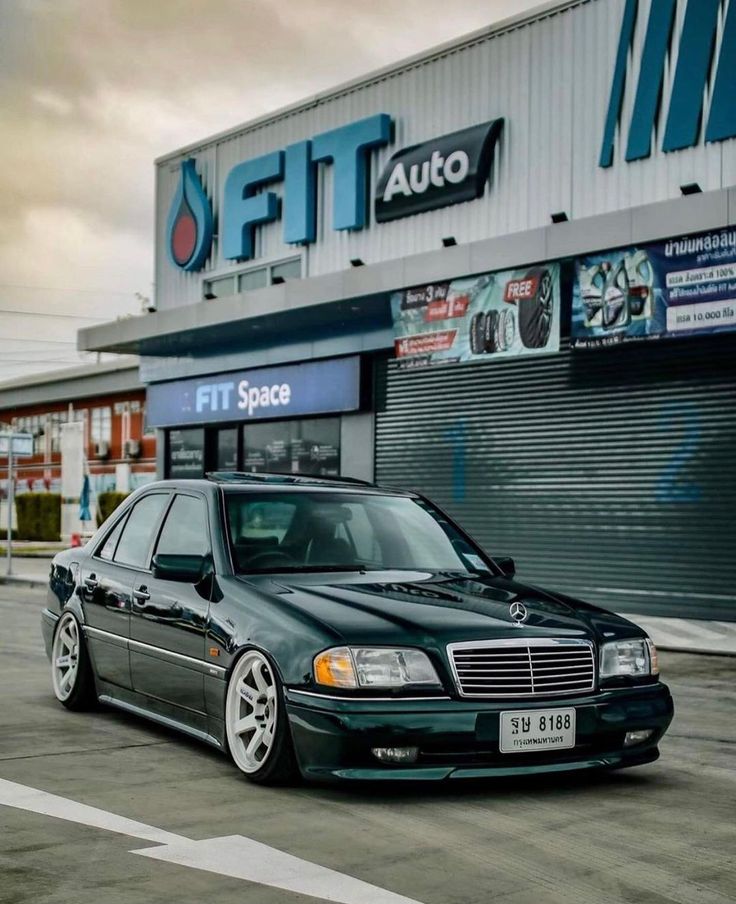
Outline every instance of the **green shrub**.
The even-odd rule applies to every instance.
[[[97,521],[99,527],[127,497],[128,493],[113,491],[106,491],[97,495]]]
[[[61,498],[59,494],[44,492],[19,493],[15,498],[17,521],[17,539],[22,540],[58,542],[60,538],[61,524]]]

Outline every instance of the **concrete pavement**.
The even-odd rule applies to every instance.
[[[87,714],[68,713],[53,698],[37,620],[43,597],[41,591],[0,585],[0,779],[43,790],[193,840],[237,835],[424,904],[610,904],[650,902],[685,904],[730,904],[736,884],[733,802],[736,785],[733,750],[736,743],[736,668],[733,658],[664,653],[661,666],[675,697],[677,713],[657,764],[600,777],[577,776],[463,785],[264,789],[247,784],[223,755],[149,723],[110,710]],[[221,904],[306,904],[319,898],[130,853],[146,844],[114,832],[0,805],[0,903],[11,904],[146,904],[216,900]]]

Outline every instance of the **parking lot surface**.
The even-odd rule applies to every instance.
[[[317,900],[389,901],[392,894],[422,904],[564,904],[607,902],[722,904],[733,901],[736,888],[736,658],[662,654],[662,672],[675,697],[676,716],[656,764],[599,777],[584,775],[467,784],[264,788],[250,786],[222,754],[155,725],[111,710],[79,715],[64,710],[53,698],[38,622],[44,599],[42,590],[0,585],[0,801],[14,799],[14,806],[0,805],[0,903],[5,904],[143,904],[216,900],[221,904],[308,904]],[[273,886],[289,884],[289,864],[279,852],[336,872],[318,871],[310,894]],[[130,853],[168,843],[173,853],[164,860]],[[244,836],[239,842],[203,842],[225,836]],[[351,885],[349,876],[376,887]],[[262,877],[258,883],[242,877],[255,872]]]

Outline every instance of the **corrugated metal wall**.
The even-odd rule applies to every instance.
[[[552,212],[564,211],[574,219],[678,197],[682,183],[697,182],[705,192],[736,183],[736,140],[693,147],[666,155],[655,140],[650,159],[624,163],[624,140],[617,139],[613,166],[602,170],[598,162],[622,15],[625,0],[583,0],[577,5],[541,15],[536,20],[477,38],[356,85],[216,140],[203,141],[201,147],[182,156],[194,156],[217,215],[226,173],[237,163],[369,115],[385,111],[395,118],[396,141],[372,155],[372,184],[391,154],[399,148],[497,117],[506,119],[490,184],[482,199],[351,232],[335,232],[331,226],[332,178],[328,168],[320,167],[317,242],[304,250],[283,244],[281,222],[257,229],[258,261],[273,261],[301,253],[304,274],[311,276],[348,269],[351,257],[373,263],[440,248],[443,235],[464,243],[548,225]],[[172,156],[157,165],[156,270],[157,303],[161,309],[202,301],[202,279],[244,268],[223,259],[216,240],[212,256],[201,273],[183,273],[171,266],[166,255],[166,219],[179,177],[180,156]],[[651,0],[641,0],[623,105],[622,121],[628,129]],[[675,66],[673,58],[666,63],[659,126],[666,116]],[[679,0],[672,44],[676,56],[686,3]]]
[[[736,614],[736,482],[733,475],[736,446],[736,336],[632,344],[614,349],[571,352],[566,343],[558,355],[401,371],[394,361],[382,364],[376,434],[376,475],[378,482],[420,489],[449,510],[492,553],[514,555],[521,578],[621,611],[732,620]]]

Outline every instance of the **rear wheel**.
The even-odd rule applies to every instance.
[[[93,705],[96,699],[93,674],[80,625],[72,612],[65,612],[58,621],[53,638],[51,659],[52,683],[55,696],[64,706],[71,710],[84,710]]]
[[[250,781],[263,784],[284,784],[294,779],[298,773],[284,704],[282,687],[276,671],[264,654],[256,650],[247,650],[237,662],[229,683],[226,697],[225,724],[229,751],[234,762]]]

